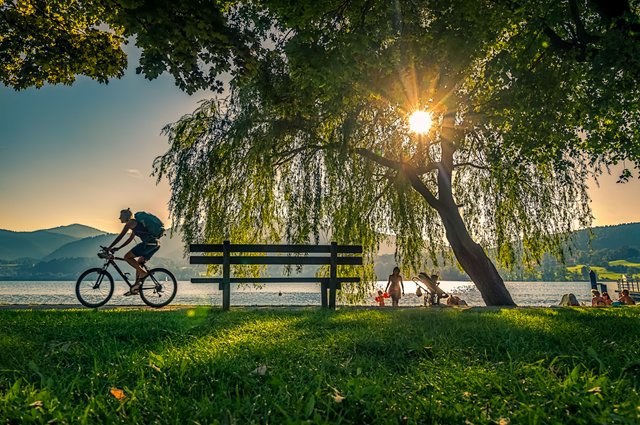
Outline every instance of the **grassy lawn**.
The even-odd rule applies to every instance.
[[[574,273],[580,273],[581,269],[584,266],[580,264],[579,265],[571,266],[567,266],[566,268],[569,272]],[[594,270],[596,270],[597,271],[595,267]]]
[[[611,266],[618,266],[635,267],[639,267],[640,269],[640,263],[636,263],[630,262],[626,260],[617,260],[613,261],[610,261],[607,263]]]
[[[597,273],[598,281],[602,280],[606,280],[615,281],[621,278],[621,273],[617,272],[613,272],[608,270],[604,267],[598,266],[587,266],[588,269],[592,269]],[[574,266],[568,266],[567,269],[570,273],[580,273],[581,269],[584,265],[576,265]],[[620,261],[626,261],[624,260],[620,260],[608,263],[611,265],[616,265],[611,263],[616,263]]]
[[[536,424],[637,424],[640,420],[640,307],[613,308],[519,309],[341,309],[335,313],[312,309],[237,309],[227,313],[208,308],[163,311],[121,310],[0,311],[0,422],[5,423],[209,423],[232,424],[259,423],[304,423],[351,424],[369,423]]]

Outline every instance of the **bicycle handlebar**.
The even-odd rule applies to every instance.
[[[97,254],[99,258],[107,259],[110,258],[114,258],[114,256],[112,252],[106,247],[102,246],[100,246],[101,249],[99,253]]]

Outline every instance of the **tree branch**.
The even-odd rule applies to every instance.
[[[334,148],[342,146],[340,143],[330,143],[332,144],[320,145],[307,145],[297,148],[286,151],[281,151],[274,156],[283,157],[272,164],[275,166],[280,166],[290,161],[294,157],[298,154],[303,152],[312,150],[316,152]]]
[[[354,148],[352,151],[359,155],[375,162],[383,166],[399,171],[401,171],[403,167],[403,163],[402,162],[389,159],[377,154],[376,154],[368,149],[362,148]]]
[[[593,4],[594,4],[599,15],[606,20],[610,22],[616,20],[620,18],[625,14],[630,12],[631,8],[628,0],[592,0]]]
[[[557,48],[564,51],[570,51],[577,47],[574,43],[569,42],[563,39],[551,28],[545,24],[543,29],[545,33],[550,39],[552,44]]]
[[[440,200],[437,198],[435,196],[419,177],[415,170],[409,166],[405,166],[402,170],[403,174],[407,177],[410,182],[412,186],[427,202],[430,206],[439,211],[442,206]]]
[[[580,14],[576,0],[569,0],[569,7],[572,18],[575,24],[576,34],[578,39],[583,46],[595,41],[595,37],[594,37],[586,31],[585,27],[581,18]]]
[[[415,171],[417,175],[421,176],[428,173],[432,171],[439,170],[440,168],[440,163],[438,162],[430,162],[430,163],[424,166],[417,167],[416,166]]]
[[[410,165],[383,157],[365,148],[356,148],[353,150],[356,154],[373,161],[385,167],[393,169],[403,173],[408,179],[413,187],[427,202],[431,206],[437,210],[441,205],[440,202],[420,178],[416,168],[411,167]],[[439,168],[439,163],[431,163],[434,167],[433,169]]]

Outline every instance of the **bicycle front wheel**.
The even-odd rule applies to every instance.
[[[87,307],[92,308],[100,307],[108,302],[114,291],[114,282],[112,276],[106,271],[100,268],[92,268],[81,274],[76,283],[76,295],[81,304]]]
[[[168,305],[174,298],[177,292],[177,281],[173,274],[168,270],[161,268],[156,268],[149,271],[149,275],[144,280],[140,292],[140,296],[146,305],[153,307],[158,308]]]

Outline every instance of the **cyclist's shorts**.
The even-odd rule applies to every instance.
[[[134,247],[131,251],[136,257],[143,257],[148,260],[159,250],[160,246],[157,242],[149,243],[141,242]]]

